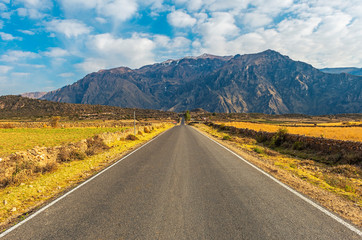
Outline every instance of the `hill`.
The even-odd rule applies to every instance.
[[[167,119],[165,118],[177,119],[178,115],[173,112],[168,112],[146,109],[136,109],[107,106],[98,105],[76,104],[52,102],[45,100],[32,99],[19,96],[7,95],[9,96],[0,96],[0,119],[21,119],[48,118],[54,116],[68,117],[70,119],[132,119],[135,110],[136,112],[137,119],[144,119],[148,118],[159,119]]]
[[[178,112],[190,109],[201,108],[209,112],[257,112],[271,114],[279,114],[296,113],[314,115],[346,113],[362,113],[362,77],[345,74],[332,74],[324,73],[306,63],[291,60],[290,58],[272,50],[268,50],[260,53],[222,57],[205,54],[199,57],[188,57],[176,60],[170,60],[133,70],[126,67],[103,70],[89,74],[75,83],[44,95],[43,98],[51,101],[75,103],[98,104],[125,107],[133,107],[176,111]]]
[[[360,76],[362,76],[362,68],[358,68],[350,67],[348,68],[326,68],[320,69],[322,72],[335,74],[346,73],[353,75]]]

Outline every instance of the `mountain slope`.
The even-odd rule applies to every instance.
[[[73,119],[88,119],[92,118],[99,119],[132,119],[135,110],[138,119],[145,118],[167,118],[178,119],[178,114],[171,112],[165,112],[156,110],[144,109],[133,109],[98,105],[76,104],[64,103],[60,103],[43,100],[33,99],[19,96],[10,95],[6,96],[0,96],[0,119],[19,118],[23,119],[32,118],[48,118],[54,116],[58,116],[67,117]]]
[[[276,114],[291,113],[316,114],[328,114],[362,112],[362,77],[353,76],[348,74],[330,74],[324,73],[306,63],[295,61],[272,50],[268,50],[262,53],[243,55],[238,55],[231,57],[220,57],[206,54],[199,57],[189,57],[177,60],[170,60],[134,70],[124,67],[101,71],[90,74],[73,84],[46,94],[43,98],[53,101],[79,103],[99,104],[128,107],[151,108],[164,110],[181,111],[188,109],[202,108],[210,112],[256,112]]]
[[[335,74],[346,73],[353,75],[360,76],[362,76],[362,68],[358,68],[350,67],[348,68],[326,68],[320,69],[322,72]]]

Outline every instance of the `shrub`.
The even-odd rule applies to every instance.
[[[304,143],[302,142],[297,141],[295,142],[294,143],[292,147],[292,149],[297,150],[301,150],[305,148]]]
[[[55,116],[51,118],[49,122],[50,126],[54,128],[60,127],[59,126],[59,122],[60,118],[59,116]]]
[[[279,128],[275,135],[272,137],[271,141],[271,145],[275,146],[277,147],[282,145],[285,141],[285,137],[288,132],[289,131],[285,128]]]
[[[223,138],[223,140],[230,140],[232,138],[228,135],[224,135]]]
[[[131,134],[129,134],[126,138],[126,140],[129,140],[134,141],[139,139],[135,136],[136,135]]]
[[[138,135],[143,136],[143,135],[142,131],[138,131],[137,134]]]
[[[150,129],[146,126],[144,128],[144,132],[146,133],[150,133]]]
[[[86,154],[89,156],[97,154],[105,150],[111,149],[110,148],[110,147],[106,145],[102,139],[100,137],[96,136],[95,137],[88,139],[87,140],[87,145],[88,149],[86,150]]]
[[[262,154],[263,153],[263,149],[262,149],[258,147],[255,147],[253,148],[254,152],[255,152],[259,154]]]
[[[187,110],[184,115],[185,121],[190,121],[191,118],[189,110]]]
[[[10,123],[6,123],[2,125],[1,128],[7,129],[11,129],[16,127],[12,124]]]

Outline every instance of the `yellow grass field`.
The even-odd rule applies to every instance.
[[[362,142],[362,127],[317,127],[319,126],[313,127],[296,127],[288,126],[284,128],[286,128],[290,134],[294,134],[310,136],[315,137],[322,137],[332,139],[342,140],[357,141]],[[224,124],[227,126],[233,126],[239,128],[245,128],[254,130],[259,131],[276,132],[282,127],[277,125],[257,123],[243,122],[217,122],[217,124]]]
[[[90,127],[80,127],[76,128],[24,128],[0,129],[0,157],[8,155],[14,152],[30,149],[36,146],[43,147],[50,147],[64,144],[65,143],[74,142],[94,136],[94,135],[106,132],[114,132],[121,131],[123,127],[106,127],[102,128]]]
[[[22,184],[11,184],[4,188],[0,188],[0,233],[6,224],[17,218],[22,219],[21,215],[37,207],[66,189],[73,187],[118,159],[132,149],[142,144],[175,125],[169,123],[161,124],[153,124],[154,129],[149,132],[145,132],[144,126],[139,130],[143,134],[137,134],[138,140],[119,139],[107,145],[112,148],[108,150],[92,156],[87,156],[82,160],[76,160],[59,164],[53,171],[23,179]],[[11,129],[21,137],[22,141],[26,141],[19,133],[27,133],[37,130],[39,135],[34,135],[34,139],[41,139],[48,135],[48,139],[59,135],[64,135],[62,139],[58,139],[58,143],[64,140],[69,141],[71,135],[74,135],[74,138],[83,139],[88,135],[92,136],[98,133],[97,131],[105,132],[120,131],[122,128],[114,129],[102,128],[98,130],[95,128],[72,129],[31,129],[27,132],[28,129]],[[128,129],[126,134],[132,134],[134,130]],[[48,144],[59,145],[55,141]],[[83,134],[78,132],[83,130]]]

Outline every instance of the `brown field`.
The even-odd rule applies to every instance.
[[[314,126],[308,127],[303,127],[283,126],[271,124],[258,123],[242,122],[217,122],[217,124],[223,124],[227,126],[233,126],[239,128],[246,128],[251,129],[257,131],[276,132],[282,127],[286,128],[290,134],[306,135],[307,136],[328,138],[333,139],[349,141],[355,141],[362,142],[362,126],[344,127],[341,123],[339,127],[336,123],[329,124],[325,123],[325,127]]]

